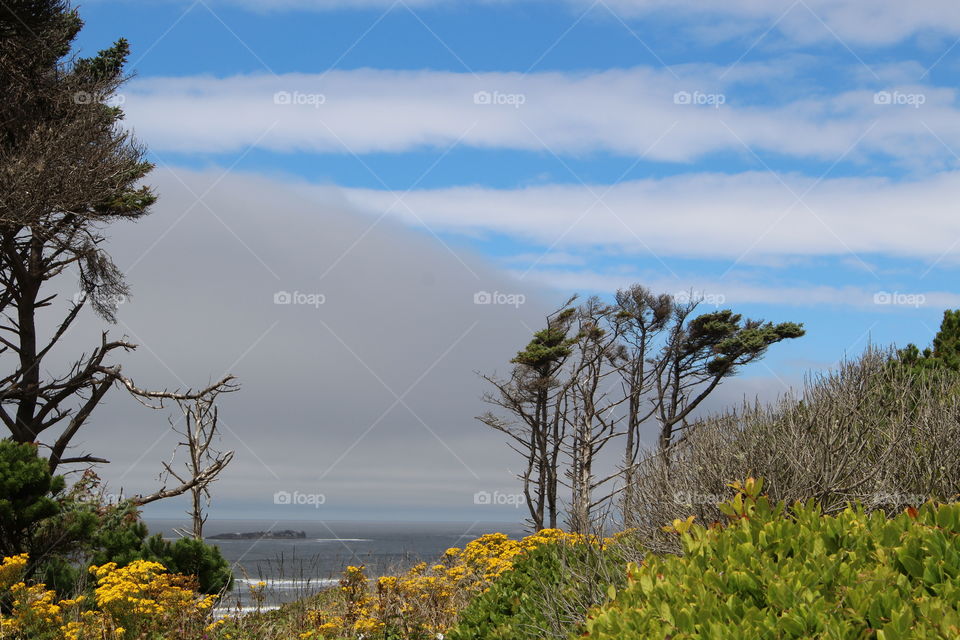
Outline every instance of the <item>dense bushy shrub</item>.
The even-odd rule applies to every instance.
[[[171,543],[158,535],[150,537],[137,509],[128,503],[109,505],[102,502],[97,476],[90,470],[68,488],[62,476],[51,476],[47,461],[40,457],[36,445],[0,440],[0,557],[11,557],[26,553],[30,559],[24,574],[65,596],[80,589],[87,578],[87,568],[92,564],[102,565],[112,562],[122,567],[138,560],[159,562],[173,572],[197,577],[201,592],[214,594],[231,587],[233,578],[229,565],[217,548],[193,539],[181,539]]]
[[[841,512],[850,501],[859,501],[869,510],[878,509],[890,514],[932,498],[943,501],[954,500],[960,481],[960,374],[945,367],[921,372],[910,366],[897,366],[896,352],[871,349],[855,360],[842,363],[837,370],[808,379],[800,397],[786,396],[771,406],[753,405],[692,425],[667,456],[655,455],[644,460],[635,474],[634,501],[625,507],[628,525],[637,528],[647,547],[662,551],[676,551],[676,542],[659,531],[660,524],[692,514],[700,521],[712,522],[720,517],[716,504],[725,497],[727,483],[748,476],[764,477],[772,500],[788,502],[816,498],[826,513]]]
[[[153,560],[160,563],[172,573],[193,576],[197,579],[199,593],[217,594],[230,589],[233,584],[233,575],[230,564],[222,555],[218,547],[193,538],[184,537],[172,542],[163,539],[158,533],[144,542],[144,559]]]
[[[609,584],[623,582],[622,559],[615,544],[602,547],[596,544],[560,542],[535,548],[521,556],[511,569],[500,576],[490,589],[480,595],[462,612],[458,623],[448,636],[451,640],[539,640],[545,638],[567,638],[571,632],[579,630],[590,607],[604,600]]]
[[[869,512],[860,506],[849,506],[835,515],[825,515],[815,500],[789,508],[760,495],[760,483],[748,480],[734,499],[719,506],[729,524],[704,527],[693,524],[693,518],[675,521],[669,531],[680,540],[684,555],[648,556],[642,566],[628,565],[628,585],[615,594],[612,601],[594,611],[587,623],[588,637],[597,640],[624,640],[638,638],[834,638],[836,639],[960,638],[960,505],[927,503],[918,509],[910,508],[890,520],[882,511]]]
[[[38,456],[36,445],[28,443],[19,444],[9,440],[0,440],[0,556],[12,556],[28,551],[39,523],[59,513],[59,505],[51,496],[64,488],[64,478],[51,476],[46,461]]]

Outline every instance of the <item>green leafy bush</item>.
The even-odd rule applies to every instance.
[[[927,504],[918,509],[910,508],[893,519],[855,505],[828,517],[813,500],[788,509],[782,502],[774,505],[760,493],[761,483],[748,480],[732,500],[719,506],[731,523],[707,528],[677,519],[669,529],[681,539],[684,556],[648,556],[642,566],[628,565],[628,584],[589,616],[587,637],[599,640],[646,638],[745,638],[876,638],[883,640],[960,637],[960,504]]]
[[[473,600],[461,614],[458,624],[447,636],[450,640],[538,640],[545,638],[564,638],[582,626],[584,614],[590,607],[603,601],[610,581],[623,581],[623,560],[614,546],[601,547],[594,544],[557,542],[538,547],[523,554],[514,564],[513,568],[503,573],[489,589]]]

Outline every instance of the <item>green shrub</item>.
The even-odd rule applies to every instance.
[[[230,565],[222,555],[218,547],[193,538],[181,538],[171,543],[157,534],[144,542],[144,559],[154,559],[164,565],[170,572],[196,576],[200,593],[217,594],[232,587],[234,579]]]
[[[161,562],[170,572],[196,575],[202,593],[215,594],[232,586],[233,578],[229,565],[217,547],[192,539],[182,539],[172,543],[157,535],[151,537],[136,507],[128,503],[113,505],[103,504],[98,476],[88,469],[72,486],[67,487],[63,477],[51,475],[47,461],[38,455],[37,445],[0,440],[0,558],[28,552],[30,559],[26,577],[42,582],[65,598],[83,589],[90,564],[100,565],[115,561],[121,567],[140,559]]]
[[[835,638],[895,640],[902,638],[960,638],[960,504],[926,504],[919,509],[910,508],[893,519],[855,505],[828,517],[813,500],[787,509],[782,502],[773,506],[760,492],[761,483],[748,480],[733,499],[719,506],[731,523],[707,528],[677,519],[669,529],[681,538],[684,556],[648,556],[642,566],[628,565],[628,585],[614,594],[611,601],[590,613],[587,636],[596,640],[647,638]]]
[[[139,517],[138,511],[129,504],[122,504],[113,508],[105,518],[104,525],[96,532],[92,545],[95,550],[88,564],[100,565],[114,561],[120,566],[124,566],[136,560],[146,560],[160,562],[169,572],[195,576],[198,581],[198,591],[207,594],[217,594],[232,587],[233,577],[230,566],[217,547],[192,538],[181,538],[172,543],[158,534],[149,537],[148,528]]]
[[[37,528],[41,522],[58,514],[60,510],[59,505],[51,496],[64,488],[64,479],[59,476],[51,476],[47,462],[38,456],[36,444],[29,443],[18,443],[8,440],[0,440],[0,524],[0,556],[11,556],[21,553],[33,551],[31,547]]]
[[[544,638],[564,638],[582,626],[584,615],[589,608],[603,600],[610,580],[623,581],[623,560],[613,547],[601,548],[596,545],[558,542],[538,547],[525,553],[515,561],[513,568],[500,576],[491,588],[473,600],[461,614],[457,626],[447,635],[450,640],[538,640]]]

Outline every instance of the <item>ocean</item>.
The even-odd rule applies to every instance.
[[[222,598],[219,609],[224,610],[239,608],[249,610],[253,605],[248,586],[261,581],[267,582],[263,606],[267,608],[309,596],[337,582],[340,574],[347,565],[365,565],[369,577],[392,574],[406,569],[421,561],[429,562],[439,557],[447,548],[458,547],[486,533],[501,532],[516,538],[525,534],[522,523],[408,522],[312,521],[209,520],[203,529],[207,536],[223,533],[292,530],[305,532],[306,538],[274,540],[207,540],[219,547],[223,555],[233,566],[236,579],[233,592]],[[147,520],[151,533],[161,533],[168,538],[177,538],[174,529],[187,526],[187,522],[180,520]]]

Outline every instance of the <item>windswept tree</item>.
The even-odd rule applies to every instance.
[[[483,423],[508,435],[510,446],[525,458],[525,471],[520,474],[534,527],[557,525],[557,484],[566,484],[571,490],[566,519],[572,530],[588,533],[598,507],[611,499],[617,491],[599,489],[619,475],[623,506],[633,504],[636,473],[644,455],[642,428],[653,430],[657,444],[651,455],[661,456],[667,469],[672,448],[694,424],[691,417],[724,380],[737,374],[741,367],[760,360],[772,344],[805,335],[801,325],[790,322],[776,324],[743,318],[729,309],[697,314],[700,300],[654,294],[638,284],[618,292],[612,305],[593,298],[574,308],[572,299],[548,318],[547,326],[511,362],[515,365],[509,380],[483,376],[495,389],[484,398],[505,413],[488,412],[479,418]],[[611,441],[623,436],[624,452],[620,469],[604,473],[596,466],[601,452]],[[625,517],[635,512],[624,508]]]
[[[613,470],[598,473],[595,463],[605,446],[621,434],[620,427],[624,417],[621,407],[626,399],[619,391],[618,372],[623,363],[624,351],[620,343],[619,324],[609,321],[615,309],[593,296],[577,309],[576,350],[570,362],[566,397],[563,403],[563,415],[568,425],[566,431],[568,437],[564,447],[568,454],[569,464],[565,474],[571,491],[567,522],[571,531],[583,534],[590,533],[595,509],[609,499],[613,492],[604,490],[618,474]]]
[[[758,320],[745,319],[729,310],[722,310],[694,316],[700,301],[692,299],[684,303],[674,302],[671,323],[666,340],[655,363],[656,377],[655,399],[659,454],[669,457],[668,449],[678,435],[690,425],[688,418],[717,387],[723,380],[736,374],[740,368],[762,358],[770,345],[786,339],[800,338],[805,332],[800,324],[789,322],[775,324]]]
[[[634,484],[634,473],[643,449],[643,441],[641,429],[656,413],[659,404],[650,401],[663,366],[654,359],[661,343],[661,337],[668,327],[673,313],[674,298],[667,294],[655,294],[637,283],[616,293],[614,308],[609,318],[619,337],[619,354],[617,371],[621,381],[621,391],[625,401],[623,414],[624,452],[622,463],[623,499],[624,504],[631,504]]]
[[[144,402],[200,400],[232,387],[229,376],[200,391],[150,391],[139,387],[121,372],[116,356],[137,347],[126,340],[111,340],[105,331],[98,342],[63,370],[52,364],[50,356],[87,304],[105,321],[114,322],[118,300],[130,293],[122,273],[105,250],[106,230],[114,223],[140,220],[157,198],[142,181],[152,168],[142,148],[121,125],[123,114],[113,97],[127,78],[123,69],[130,49],[123,38],[91,58],[73,57],[69,51],[83,23],[66,0],[20,0],[0,4],[0,282],[0,360],[6,369],[0,381],[0,420],[17,443],[37,442],[47,453],[51,473],[67,463],[107,462],[93,455],[70,455],[72,441],[110,389],[118,385]],[[68,289],[71,275],[77,278],[79,291],[58,318],[50,317],[62,308],[56,292]],[[184,493],[203,480],[192,477],[175,489]]]
[[[534,530],[557,526],[559,510],[558,506],[559,464],[566,423],[562,407],[570,380],[561,375],[579,337],[570,335],[576,318],[576,309],[570,306],[574,302],[573,298],[547,318],[547,326],[536,333],[528,345],[510,361],[514,365],[508,380],[486,375],[484,379],[495,389],[483,396],[485,401],[506,411],[506,417],[488,412],[478,418],[484,424],[507,435],[509,446],[523,457],[524,467],[519,474],[530,516],[530,524]]]

